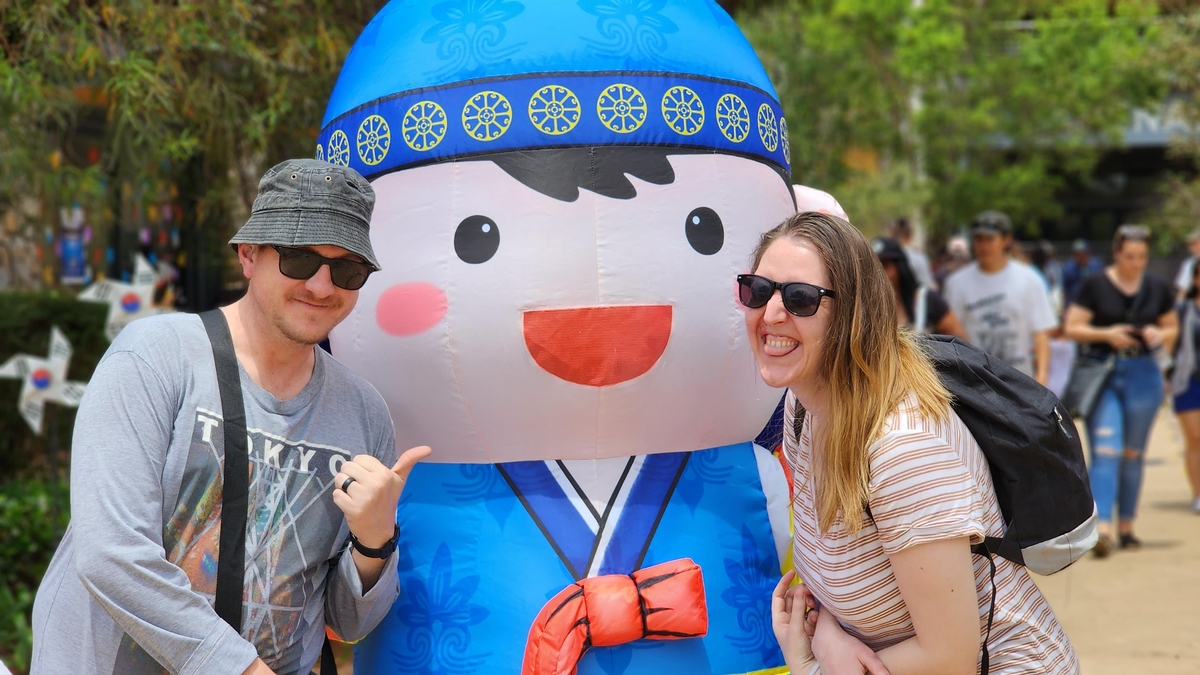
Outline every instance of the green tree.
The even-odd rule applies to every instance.
[[[1157,6],[1150,1],[1060,0],[1056,2],[948,0],[782,0],[738,16],[777,85],[791,131],[794,179],[839,195],[855,221],[869,230],[889,218],[917,211],[934,231],[948,232],[986,208],[1003,208],[1021,225],[1035,232],[1038,220],[1059,215],[1053,196],[1065,178],[1088,173],[1105,150],[1118,145],[1132,108],[1159,102],[1164,87],[1149,58],[1160,38],[1156,22]]]
[[[1156,237],[1159,249],[1164,251],[1179,244],[1191,232],[1200,227],[1200,117],[1200,8],[1194,3],[1182,3],[1168,12],[1163,23],[1163,47],[1158,53],[1158,66],[1169,75],[1172,93],[1168,103],[1168,111],[1181,125],[1172,141],[1169,154],[1177,170],[1165,180],[1161,188],[1162,204],[1148,219],[1160,235]]]
[[[247,213],[262,168],[289,156],[311,156],[325,104],[350,45],[385,0],[208,0],[201,2],[62,0],[0,0],[0,211],[31,201],[44,207],[24,209],[34,219],[76,201],[101,218],[100,227],[135,226],[146,219],[146,206],[166,200],[175,201],[183,217],[183,235],[193,270],[224,242],[232,225]]]

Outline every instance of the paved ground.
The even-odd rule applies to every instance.
[[[1084,675],[1178,675],[1200,672],[1200,516],[1190,512],[1190,492],[1184,471],[1182,438],[1173,414],[1164,406],[1152,431],[1136,533],[1146,543],[1139,552],[1116,551],[1103,561],[1087,556],[1071,567],[1051,577],[1035,577],[1064,626],[1080,658]]]

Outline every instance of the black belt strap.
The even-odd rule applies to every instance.
[[[246,424],[239,369],[227,321],[219,308],[199,314],[212,346],[222,410],[224,433],[224,462],[220,543],[218,553],[216,595],[214,608],[218,615],[237,631],[241,632],[245,570],[245,536],[248,505],[249,471]],[[336,675],[337,669],[330,642],[327,636],[322,649],[321,675]]]

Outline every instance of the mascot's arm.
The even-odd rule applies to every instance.
[[[783,466],[778,457],[755,443],[754,448],[761,483],[766,500],[768,516],[782,572],[792,568],[792,540],[791,485]]]

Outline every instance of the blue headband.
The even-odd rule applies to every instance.
[[[740,82],[674,73],[620,71],[535,74],[476,79],[389,96],[358,107],[331,120],[320,132],[315,157],[354,169],[368,178],[415,166],[499,152],[547,148],[605,146],[658,146],[707,150],[750,157],[768,163],[786,175],[790,169],[788,131],[778,102],[767,92]]]

